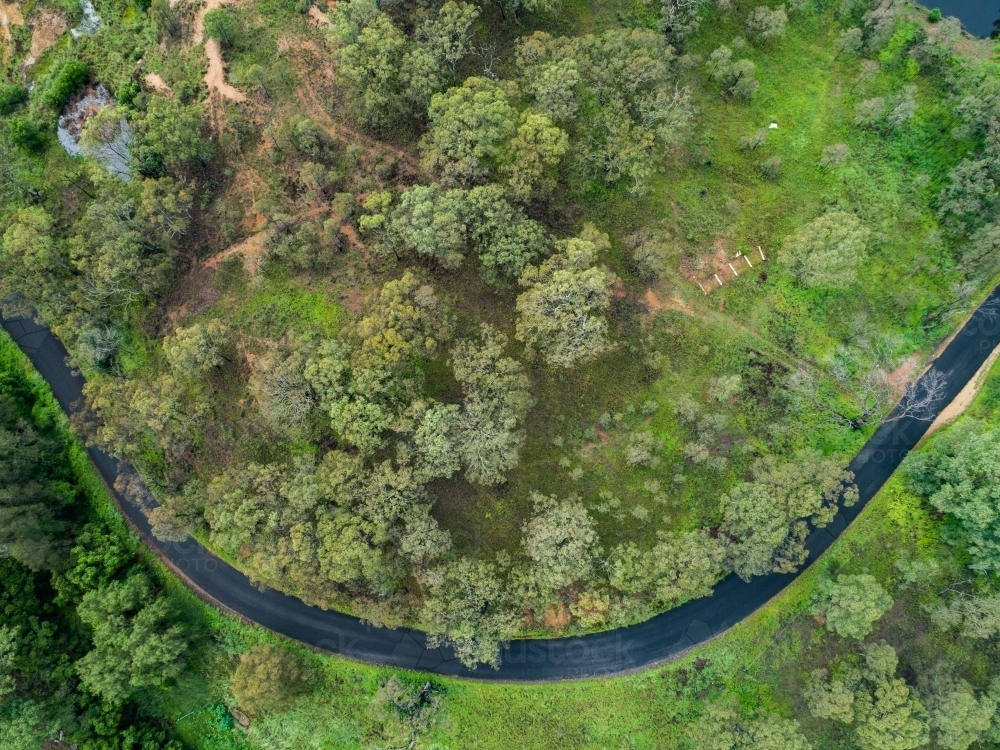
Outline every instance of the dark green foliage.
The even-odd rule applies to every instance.
[[[67,454],[52,425],[32,418],[33,396],[27,388],[23,378],[0,370],[0,551],[34,570],[51,569],[58,566],[66,551],[67,509],[77,498],[77,492],[66,466]]]
[[[924,496],[939,510],[949,515],[958,533],[955,538],[973,558],[973,568],[991,570],[1000,565],[1000,515],[997,498],[1000,472],[1000,448],[997,431],[988,429],[983,423],[969,419],[935,439],[926,450],[912,457],[907,464],[907,473],[915,491]]]
[[[164,596],[155,594],[150,579],[137,571],[123,582],[116,579],[132,556],[125,534],[100,520],[82,521],[90,512],[72,468],[71,449],[50,396],[42,395],[12,353],[13,343],[0,339],[0,587],[0,745],[6,750],[34,750],[63,731],[66,739],[84,750],[181,750],[163,725],[137,704],[124,701],[128,691],[103,689],[117,682],[107,679],[98,685],[106,701],[81,685],[79,675],[119,675],[126,688],[163,683],[184,665],[175,659],[186,644],[178,640],[182,629],[170,615],[172,606]],[[80,627],[80,619],[92,625],[95,633]]]
[[[66,63],[50,84],[48,89],[43,95],[42,100],[44,104],[55,109],[61,108],[67,101],[87,80],[89,73],[89,68],[85,62],[74,60]]]
[[[8,132],[12,143],[28,151],[40,151],[46,144],[45,127],[28,116],[12,116],[8,122]]]
[[[223,8],[213,8],[206,13],[203,20],[205,34],[209,39],[214,39],[224,46],[232,46],[236,40],[239,30],[236,20],[229,11]]]
[[[28,92],[26,88],[18,84],[10,84],[8,85],[0,85],[0,115],[8,115],[16,109],[28,99]]]

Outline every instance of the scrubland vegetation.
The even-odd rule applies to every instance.
[[[219,3],[95,2],[102,24],[37,50],[29,25],[10,25],[0,72],[0,295],[6,314],[32,312],[54,328],[89,381],[74,431],[134,464],[145,483],[123,482],[122,492],[153,492],[153,529],[165,541],[195,536],[260,583],[379,623],[416,625],[487,670],[511,636],[578,633],[626,625],[710,592],[719,578],[801,569],[807,528],[831,522],[837,500],[857,497],[846,463],[898,398],[912,414],[936,404],[938,384],[908,388],[924,361],[990,288],[997,274],[998,76],[992,45],[899,0],[795,0],[782,7],[723,2],[343,2],[328,6],[285,0]],[[202,609],[137,552],[92,483],[81,452],[41,395],[14,390],[5,435],[39,488],[30,501],[13,500],[2,548],[19,596],[45,603],[53,639],[71,639],[42,685],[24,654],[58,650],[18,641],[35,628],[12,626],[2,718],[49,738],[61,730],[93,745],[124,731],[198,746],[486,746],[520,732],[514,746],[675,747],[696,737],[721,747],[966,747],[989,739],[997,700],[991,647],[997,524],[992,495],[992,385],[969,418],[932,440],[818,567],[754,620],[681,663],[628,678],[566,687],[488,687],[398,674],[308,655]],[[77,159],[59,145],[76,102],[99,83],[116,102],[82,118]],[[43,13],[77,25],[80,9],[45,1],[21,9],[38,36]],[[86,545],[120,548],[99,566]],[[108,167],[108,152],[124,158],[125,173]]]

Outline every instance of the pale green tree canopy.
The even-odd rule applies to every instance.
[[[458,561],[429,570],[421,575],[422,581],[431,594],[425,600],[422,615],[428,626],[428,646],[433,648],[442,643],[452,644],[463,663],[471,667],[483,662],[496,668],[499,664],[499,644],[509,640],[516,633],[519,622],[517,615],[509,607],[508,595],[501,575],[494,564],[462,558]]]
[[[990,570],[1000,566],[1000,444],[997,433],[976,420],[967,419],[935,438],[926,450],[912,456],[907,463],[907,472],[917,492],[927,497],[933,506],[953,519],[960,531],[958,539],[973,557],[973,567]]]
[[[801,282],[809,286],[837,288],[846,288],[855,282],[860,267],[865,259],[870,232],[854,214],[842,211],[832,211],[801,227],[785,240],[782,261]]]
[[[542,591],[554,591],[565,587],[576,581],[588,579],[598,550],[598,537],[595,523],[579,499],[571,498],[560,501],[554,496],[549,497],[533,492],[531,498],[535,513],[522,529],[524,535],[522,543],[525,552],[532,562],[532,578]]]
[[[78,610],[81,620],[93,629],[94,648],[77,662],[77,670],[88,689],[110,702],[121,702],[137,689],[163,685],[181,672],[187,644],[183,627],[171,623],[170,608],[166,598],[154,597],[149,580],[144,575],[136,574],[123,581],[112,582],[102,589],[85,593]]]
[[[579,237],[557,243],[558,252],[539,266],[529,266],[520,277],[520,285],[526,289],[517,299],[517,338],[540,351],[549,365],[570,368],[580,362],[595,358],[611,348],[607,338],[607,322],[601,314],[607,310],[611,303],[610,288],[616,279],[612,274],[594,265],[598,252],[608,247],[608,238],[589,223]]]
[[[459,86],[433,96],[428,113],[430,124],[429,131],[421,142],[424,167],[430,172],[439,174],[444,181],[460,185],[468,185],[488,177],[503,146],[516,134],[518,116],[508,101],[506,93],[499,84],[486,78],[471,77]]]
[[[813,613],[825,616],[827,629],[844,637],[862,639],[871,633],[874,623],[894,605],[892,598],[873,576],[866,574],[857,575],[839,575],[836,580],[826,580],[821,583],[813,608]]]

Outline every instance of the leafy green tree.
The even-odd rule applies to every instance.
[[[255,361],[249,383],[250,392],[254,395],[262,416],[272,428],[297,434],[306,427],[309,416],[317,404],[316,396],[304,373],[313,348],[304,342],[293,340],[287,350],[276,350],[268,353]]]
[[[504,281],[518,278],[527,266],[535,262],[548,253],[551,243],[551,239],[546,229],[539,223],[525,216],[523,210],[507,201],[503,187],[495,184],[473,187],[466,195],[465,214],[470,239],[479,256],[482,276],[489,284],[498,285]]]
[[[510,142],[500,170],[506,181],[509,195],[517,200],[524,202],[543,197],[554,188],[556,181],[556,171],[562,158],[569,149],[569,137],[545,115],[527,110],[520,115],[520,123],[515,136]]]
[[[939,746],[953,750],[964,750],[980,740],[990,728],[997,709],[997,702],[989,693],[977,697],[971,685],[963,679],[942,679],[934,686],[933,697],[930,703],[930,721],[935,730],[935,741]]]
[[[306,365],[305,376],[330,417],[332,427],[342,440],[369,455],[384,444],[383,433],[391,427],[403,432],[413,426],[409,420],[398,421],[419,393],[422,382],[420,373],[411,366],[416,359],[435,353],[439,341],[445,341],[450,335],[449,324],[431,287],[420,283],[414,274],[407,271],[401,279],[387,283],[380,293],[377,307],[357,324],[356,335],[359,343],[355,348],[344,342],[330,341],[321,343]]]
[[[186,328],[180,327],[170,336],[164,339],[162,344],[165,356],[174,373],[181,379],[190,381],[213,369],[221,367],[226,361],[224,351],[227,345],[228,328],[220,319],[212,319],[206,324],[196,323]]]
[[[930,619],[937,626],[944,629],[960,629],[961,636],[982,639],[993,638],[1000,630],[1000,595],[960,597],[947,604],[929,610]]]
[[[69,257],[79,277],[73,297],[77,305],[100,316],[110,311],[120,311],[155,295],[164,285],[172,268],[178,231],[186,225],[185,215],[191,202],[190,194],[181,185],[168,181],[170,189],[163,195],[166,184],[125,185],[111,177],[104,177],[99,184],[98,199],[88,204],[80,220],[75,223],[69,245]]]
[[[0,84],[0,116],[8,116],[13,112],[22,104],[28,101],[28,93],[27,89],[19,84]]]
[[[991,570],[1000,567],[1000,457],[1000,444],[997,433],[976,420],[966,419],[947,431],[936,436],[926,450],[912,456],[907,463],[907,473],[915,490],[929,499],[931,505],[949,516],[959,533],[952,539],[968,550],[972,558],[974,569]]]
[[[858,499],[857,489],[852,485],[853,475],[841,468],[835,460],[825,459],[816,451],[807,449],[796,453],[793,461],[780,463],[772,457],[761,459],[752,466],[755,482],[743,482],[732,489],[723,499],[723,518],[722,529],[728,537],[727,550],[730,565],[744,580],[773,571],[791,572],[804,562],[808,554],[803,545],[808,532],[806,520],[819,527],[827,525],[836,514],[839,500],[850,506]]]
[[[58,460],[65,459],[58,443],[51,438],[41,435],[17,408],[16,400],[0,391],[0,557],[12,557],[33,570],[55,569],[66,551],[62,538],[68,527],[63,511],[76,499],[76,489],[58,467]]]
[[[28,699],[14,699],[0,704],[0,735],[4,737],[5,748],[12,750],[36,750],[47,742],[55,739],[58,734],[59,726],[58,721],[47,716],[42,705],[36,701]]]
[[[7,120],[7,130],[11,143],[29,152],[40,152],[45,148],[47,141],[44,125],[29,116],[14,115]]]
[[[856,742],[862,750],[909,750],[927,744],[930,738],[928,716],[926,708],[903,680],[894,677],[898,664],[895,650],[889,645],[882,643],[866,645],[863,663],[859,669],[852,656],[835,663],[834,675],[830,677],[827,669],[813,671],[806,693],[807,702],[814,716],[854,725]]]
[[[281,260],[288,264],[291,268],[304,271],[319,271],[327,268],[332,260],[329,243],[322,240],[315,224],[310,221],[305,221],[293,230],[277,237],[278,241],[270,250],[271,258]]]
[[[857,677],[851,673],[845,680],[843,675],[831,676],[826,668],[813,670],[804,694],[811,713],[814,717],[841,722],[847,724],[853,723],[855,716],[855,692]]]
[[[416,37],[425,43],[439,63],[446,66],[454,80],[457,63],[470,51],[470,40],[469,29],[479,15],[479,9],[470,4],[448,0],[438,10],[436,15],[428,17],[421,25]]]
[[[835,211],[826,214],[801,227],[785,240],[783,262],[797,277],[801,282],[810,286],[846,288],[855,282],[859,267],[865,260],[868,241],[871,233],[852,213]]]
[[[461,465],[456,443],[458,439],[459,406],[452,404],[443,404],[418,400],[407,410],[407,415],[415,424],[409,448],[397,446],[397,452],[413,469],[417,481],[424,483],[440,478],[449,478],[457,472]]]
[[[727,545],[728,563],[741,578],[747,580],[756,575],[763,575],[776,569],[786,571],[795,569],[804,562],[807,553],[802,545],[807,534],[806,524],[798,520],[790,528],[788,516],[774,508],[773,496],[765,486],[759,483],[741,482],[725,495],[722,502],[724,515],[722,527],[730,539]]]
[[[727,46],[721,45],[710,54],[708,59],[705,64],[709,70],[709,74],[712,79],[718,81],[722,80],[729,74],[732,64],[733,51]]]
[[[361,20],[365,25],[359,29],[355,26],[350,35],[342,33],[342,45],[337,52],[338,78],[347,91],[349,107],[356,120],[370,128],[381,129],[391,124],[393,119],[406,112],[402,99],[403,85],[399,63],[406,47],[406,38],[395,26],[387,15],[377,12],[373,17]],[[356,8],[373,4],[356,1],[342,4],[348,9],[343,13],[351,14]],[[342,14],[339,5],[337,15]]]
[[[455,378],[463,387],[465,398],[456,426],[457,451],[467,468],[466,477],[471,482],[490,485],[504,481],[507,472],[519,463],[519,450],[525,441],[524,420],[533,402],[529,388],[529,382],[520,363],[502,355],[508,339],[485,323],[481,328],[482,344],[467,340],[456,345],[452,353],[452,365]]]
[[[70,264],[64,246],[55,235],[54,221],[49,213],[40,207],[30,207],[14,212],[0,241],[0,295],[7,298],[30,299],[37,308],[47,316],[55,317],[66,310],[70,288]]]
[[[661,533],[659,542],[650,550],[643,551],[633,544],[620,545],[614,551],[609,562],[608,573],[611,586],[629,597],[646,597],[660,606],[673,606],[686,599],[710,595],[714,584],[721,578],[724,568],[725,550],[721,542],[712,537],[705,529],[681,533]]]
[[[42,101],[48,106],[57,109],[61,108],[69,99],[86,81],[89,75],[89,68],[85,62],[77,60],[71,60],[62,65],[49,84],[48,88],[42,97]]]
[[[685,49],[687,40],[697,31],[700,25],[699,12],[705,0],[661,0],[661,14],[659,22],[659,27],[671,45],[680,50]]]
[[[141,173],[155,172],[159,164],[168,169],[179,167],[192,160],[204,162],[211,154],[211,143],[202,137],[203,115],[202,107],[197,104],[184,105],[174,98],[154,95],[149,98],[145,112],[136,116],[135,120],[140,138],[133,150]]]
[[[394,245],[412,253],[433,259],[443,267],[450,270],[460,267],[463,261],[466,241],[466,224],[464,219],[465,197],[464,191],[458,189],[444,190],[434,184],[429,186],[415,186],[404,190],[389,218],[389,233]]]
[[[53,574],[53,584],[58,593],[57,598],[58,603],[78,603],[86,592],[103,588],[113,580],[125,567],[134,556],[119,537],[108,532],[107,528],[97,523],[89,523],[84,525],[77,535],[70,551],[70,564],[68,568]]]
[[[209,38],[217,41],[224,47],[229,47],[233,45],[239,32],[236,20],[226,8],[212,8],[205,13],[203,20],[204,33]]]
[[[839,575],[836,580],[825,580],[821,583],[812,609],[813,613],[825,617],[827,630],[834,632],[841,636],[862,639],[871,633],[874,622],[893,606],[893,601],[891,597],[872,575],[865,574],[858,575]]]
[[[767,6],[758,6],[748,16],[745,25],[749,39],[756,44],[763,46],[775,40],[785,37],[785,27],[788,19],[783,6],[773,10]]]
[[[429,131],[422,140],[423,164],[427,171],[438,174],[444,183],[465,186],[487,179],[503,146],[517,133],[516,113],[509,103],[503,89],[497,82],[484,78],[471,77],[463,85],[433,96],[428,113],[430,124]]]
[[[756,93],[760,85],[756,77],[756,65],[748,59],[740,59],[729,68],[722,80],[723,89],[729,96],[748,103]]]
[[[300,657],[281,647],[270,643],[246,651],[241,655],[231,678],[231,688],[241,707],[253,713],[280,711],[288,708],[292,701],[308,691],[311,673]]]
[[[597,553],[599,541],[594,521],[578,498],[570,498],[560,501],[554,496],[545,496],[533,491],[530,498],[534,509],[534,516],[522,526],[523,535],[522,546],[532,562],[532,579],[544,591],[557,591],[577,581],[586,581],[591,574]]]
[[[876,687],[870,701],[864,701],[863,719],[856,729],[856,737],[862,750],[909,750],[928,743],[927,711],[901,679],[885,680]]]
[[[125,701],[137,688],[160,686],[179,675],[184,667],[184,656],[187,649],[186,633],[180,625],[172,623],[170,605],[165,597],[154,597],[149,580],[143,574],[134,574],[122,582],[114,581],[103,589],[86,592],[78,608],[79,617],[93,630],[94,648],[77,662],[77,668],[86,689],[112,703]]]
[[[181,35],[182,25],[180,19],[168,0],[152,0],[149,7],[149,14],[161,34],[175,38]]]
[[[421,574],[421,582],[429,591],[421,616],[428,626],[428,648],[435,648],[443,644],[451,645],[462,662],[471,668],[481,663],[498,668],[500,646],[516,634],[519,623],[501,575],[494,564],[462,558],[457,561],[434,568]]]
[[[938,211],[939,217],[954,229],[963,233],[980,224],[987,218],[988,210],[996,201],[998,195],[990,164],[985,160],[964,159],[949,173],[949,183],[941,192],[938,199],[939,206]]]
[[[599,252],[609,247],[608,237],[591,224],[586,224],[579,237],[557,242],[558,252],[539,266],[528,266],[518,282],[526,289],[517,298],[517,339],[541,351],[549,365],[570,368],[580,362],[595,358],[609,349],[606,320],[599,315],[610,307],[610,288],[616,279],[609,272],[594,266]]]
[[[863,37],[861,29],[856,27],[852,27],[842,31],[838,37],[836,44],[837,53],[835,59],[846,53],[852,55],[856,55],[860,53],[863,42]]]
[[[224,472],[208,484],[204,514],[213,544],[240,555],[257,580],[277,585],[310,602],[325,604],[336,601],[343,588],[381,599],[397,591],[411,564],[428,564],[447,550],[451,542],[429,514],[430,503],[413,470],[406,466],[395,467],[388,460],[367,469],[361,460],[339,451],[329,451],[319,462],[299,457],[291,467],[280,464],[251,464],[241,469]]]
[[[736,706],[720,701],[710,704],[701,719],[690,728],[689,737],[705,750],[808,750],[812,747],[799,730],[798,722],[769,715],[744,716]]]
[[[523,39],[519,51],[519,65],[521,65],[527,92],[533,99],[531,106],[533,110],[547,116],[555,123],[568,123],[575,119],[579,108],[579,95],[577,89],[581,80],[578,61],[571,56],[536,65],[530,65],[530,56],[524,54]]]

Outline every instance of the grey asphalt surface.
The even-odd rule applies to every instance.
[[[533,682],[588,678],[632,672],[667,660],[726,631],[757,610],[794,580],[797,574],[770,574],[745,582],[732,574],[718,583],[712,596],[691,601],[637,625],[582,637],[512,641],[503,651],[499,670],[483,665],[472,671],[461,664],[449,648],[428,649],[423,632],[403,628],[394,630],[370,626],[351,616],[310,606],[298,599],[271,589],[259,590],[244,575],[194,541],[163,543],[155,539],[140,508],[112,490],[119,507],[146,543],[203,598],[250,621],[312,647],[362,662],[488,681]],[[996,288],[931,366],[946,377],[945,395],[923,419],[907,418],[894,420],[898,406],[850,464],[861,497],[851,508],[842,508],[831,525],[813,530],[806,543],[812,561],[825,551],[870,501],[924,434],[933,418],[958,394],[1000,342],[1000,287]],[[84,380],[68,366],[66,349],[45,327],[25,318],[0,321],[48,383],[67,414],[78,409]],[[88,448],[91,457],[108,486],[113,488],[120,463],[97,448]]]

